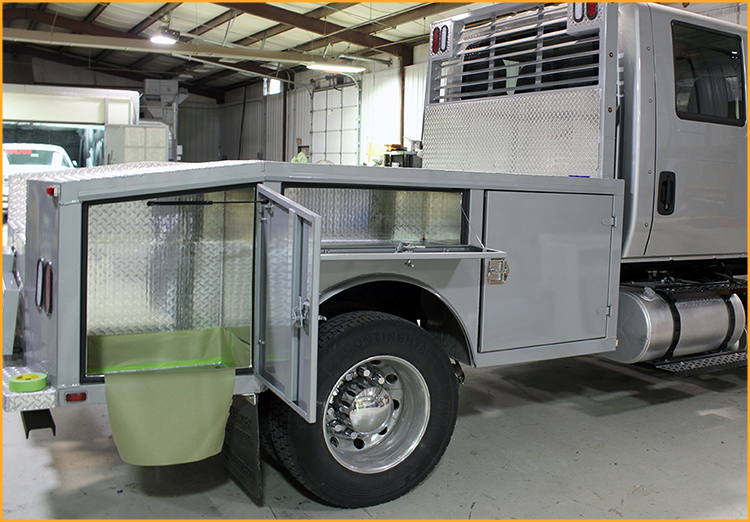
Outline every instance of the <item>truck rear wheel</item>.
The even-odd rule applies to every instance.
[[[338,316],[320,326],[317,420],[311,425],[278,400],[270,417],[274,445],[281,461],[298,481],[315,495],[328,503],[343,507],[366,507],[395,499],[417,486],[434,468],[444,452],[452,435],[457,413],[458,383],[448,357],[429,334],[414,324],[392,315],[376,312],[353,312]]]

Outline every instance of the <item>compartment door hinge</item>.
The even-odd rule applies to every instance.
[[[605,306],[607,307],[602,307],[597,309],[597,315],[602,316],[611,316],[612,314],[612,307],[610,306]]]
[[[608,217],[601,220],[601,224],[604,226],[608,226],[615,227],[617,221],[616,217],[612,216]]]
[[[299,297],[299,305],[292,309],[292,322],[293,326],[301,330],[304,329],[306,332],[308,329],[309,321],[310,303],[308,299],[303,302],[301,297]]]

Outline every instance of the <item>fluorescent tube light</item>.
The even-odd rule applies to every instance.
[[[305,64],[308,69],[317,70],[333,73],[357,73],[365,71],[365,67],[340,64],[332,63],[308,63]]]

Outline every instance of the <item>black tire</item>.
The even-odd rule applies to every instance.
[[[402,496],[422,482],[435,467],[442,456],[452,436],[457,414],[458,384],[449,358],[429,334],[414,324],[392,315],[376,312],[350,312],[320,324],[317,420],[311,425],[278,400],[270,412],[273,443],[280,460],[296,479],[314,495],[332,505],[352,508],[376,505]],[[341,414],[337,409],[353,396],[346,393],[359,393],[350,413]],[[368,398],[377,393],[376,401],[368,402],[369,407],[360,407],[362,397]],[[347,436],[333,430],[343,427],[354,432]],[[334,386],[340,394],[333,395]]]
[[[320,304],[319,314],[330,320],[339,315],[350,312],[361,311],[365,309],[362,305],[351,301],[340,301],[333,299]]]

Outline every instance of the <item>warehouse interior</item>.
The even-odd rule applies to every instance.
[[[593,356],[485,368],[464,367],[466,382],[460,387],[457,425],[445,455],[424,483],[404,497],[370,508],[342,509],[326,505],[297,484],[291,474],[267,454],[262,454],[263,497],[254,499],[228,471],[221,456],[176,466],[132,466],[120,460],[103,403],[55,410],[56,435],[46,428],[26,434],[19,414],[3,412],[3,519],[392,518],[728,519],[747,518],[747,370],[739,367],[684,379],[643,365],[626,366]],[[3,3],[3,142],[59,144],[77,167],[90,167],[137,161],[205,162],[251,160],[342,165],[411,166],[421,147],[431,22],[488,7],[486,3],[127,3]],[[747,26],[747,3],[666,3],[664,5]],[[135,126],[145,129],[146,142],[136,146],[128,141]],[[169,45],[152,41],[158,35],[173,39]]]
[[[488,5],[479,3],[393,4],[231,4],[200,3],[28,4],[5,3],[3,7],[4,38],[3,85],[25,85],[49,92],[50,87],[137,90],[141,101],[136,121],[161,121],[170,126],[169,159],[189,162],[246,159],[290,161],[301,151],[311,152],[310,162],[328,161],[345,165],[381,162],[386,144],[400,144],[408,149],[421,139],[429,23]],[[361,72],[350,75],[330,75],[284,59],[283,53],[301,53],[359,68]],[[746,25],[746,11],[742,4],[688,4],[685,9]],[[105,160],[100,156],[78,157],[93,147],[75,146],[61,129],[47,125],[35,131],[56,135],[79,166],[93,166]],[[182,50],[201,45],[218,46],[251,54],[243,60],[230,56],[187,59]],[[4,125],[4,142],[30,139],[28,124],[16,116]],[[179,32],[180,53],[148,40],[165,28]],[[51,31],[60,39],[69,34],[85,36],[80,46],[50,45],[44,40]],[[147,41],[151,52],[128,51],[127,40]],[[78,133],[93,126],[89,134],[110,121],[79,122]],[[54,116],[68,125],[73,117],[68,113]],[[32,31],[15,35],[11,31]]]

